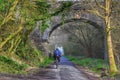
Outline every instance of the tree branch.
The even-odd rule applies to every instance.
[[[17,34],[23,29],[22,24],[20,24],[19,27],[19,29],[14,33],[8,36],[5,40],[6,41],[3,41],[0,45],[0,49],[13,37]]]
[[[104,19],[105,19],[105,16],[101,15],[99,11],[97,10],[95,10],[97,9],[92,6],[94,5],[89,4],[92,9],[90,10],[88,10],[86,11],[94,14]],[[98,2],[97,3],[100,5]]]
[[[102,8],[101,9],[105,10],[105,7],[99,4],[97,0],[95,0],[96,3],[98,7]]]
[[[11,19],[15,8],[18,2],[18,0],[15,0],[12,5],[13,5],[9,10],[9,12],[7,16],[5,17],[0,25],[0,28]]]
[[[17,47],[17,45],[20,39],[20,35],[18,35],[17,37],[16,35],[16,39],[15,37],[11,42],[11,46],[8,51],[10,52],[8,53],[12,53],[14,51],[12,50],[16,48],[13,47]]]
[[[17,48],[21,41],[20,37],[16,43],[16,46],[15,47],[11,53],[15,53]]]
[[[104,19],[105,19],[105,16],[101,15],[97,10],[87,10],[87,11],[92,13]]]

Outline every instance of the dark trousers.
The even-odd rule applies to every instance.
[[[60,61],[60,56],[54,56],[56,55],[53,56],[55,61],[57,59],[59,63]]]

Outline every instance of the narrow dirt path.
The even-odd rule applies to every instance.
[[[26,75],[10,75],[0,74],[0,80],[91,80],[87,78],[87,76],[73,66],[73,64],[65,58],[63,57],[62,56],[60,64],[58,70],[57,68],[56,70],[54,65],[51,65],[47,68],[42,70],[40,69],[37,70],[31,74],[24,76]]]

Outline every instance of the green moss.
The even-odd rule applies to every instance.
[[[72,2],[68,2],[70,1],[66,2],[61,2],[61,7],[57,8],[53,14],[50,15],[53,16],[57,15],[61,12],[68,10],[69,10],[70,6],[72,6]]]
[[[40,29],[43,33],[48,26],[49,28],[48,24],[47,24],[45,19],[43,20],[42,21],[42,26],[40,26]]]

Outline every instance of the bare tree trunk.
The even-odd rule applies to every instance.
[[[115,75],[117,71],[117,67],[116,66],[113,52],[112,43],[111,37],[110,24],[110,4],[111,0],[105,0],[105,19],[106,29],[105,27],[106,33],[106,44],[108,56],[109,64],[109,69],[110,67],[109,71],[111,76],[114,76]]]

